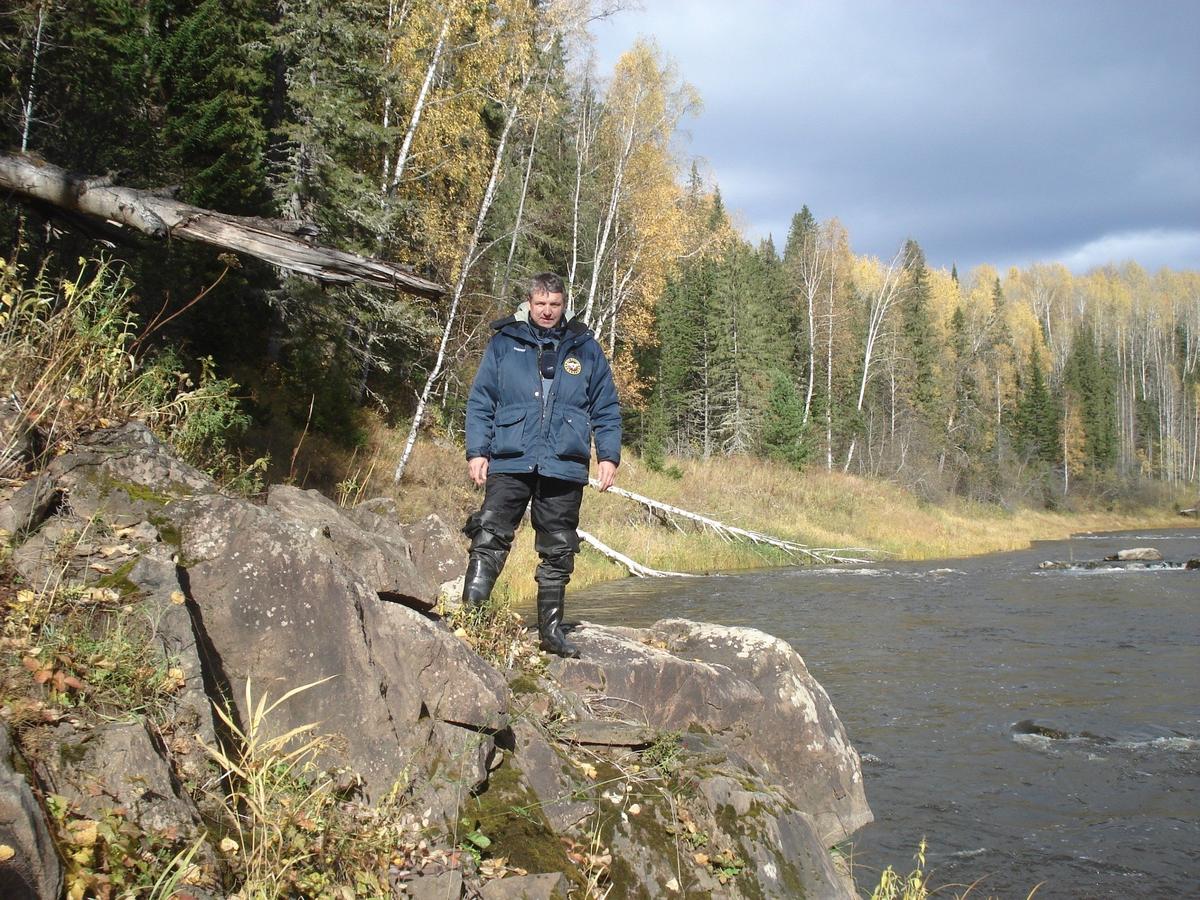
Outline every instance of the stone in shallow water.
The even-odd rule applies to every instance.
[[[1119,550],[1116,554],[1106,557],[1107,560],[1128,561],[1161,561],[1163,557],[1160,551],[1155,548],[1147,547],[1141,548],[1131,548]]]

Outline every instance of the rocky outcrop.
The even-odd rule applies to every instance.
[[[304,490],[286,485],[275,485],[269,489],[267,507],[306,529],[309,537],[329,555],[336,558],[353,571],[372,589],[385,599],[410,603],[431,609],[437,598],[437,583],[429,582],[413,560],[413,552],[399,528],[389,528],[387,520],[367,510],[345,513],[334,503],[316,490]],[[358,523],[369,516],[369,528]]]
[[[583,625],[572,634],[584,651],[582,660],[551,659],[531,672],[501,672],[481,658],[431,608],[437,586],[463,569],[463,537],[435,516],[403,526],[389,501],[372,501],[346,511],[315,492],[273,486],[264,505],[222,495],[209,478],[173,459],[143,427],[132,424],[93,435],[0,505],[0,525],[17,537],[12,562],[21,578],[36,588],[58,578],[97,607],[97,617],[125,615],[147,624],[147,640],[172,686],[153,722],[107,722],[57,713],[23,718],[21,742],[38,796],[57,795],[78,824],[115,814],[169,844],[202,833],[189,785],[214,782],[203,747],[236,749],[235,732],[257,724],[260,739],[314,724],[325,737],[318,763],[345,774],[336,788],[366,807],[401,795],[419,821],[452,835],[437,867],[397,874],[410,895],[552,898],[576,893],[590,883],[617,896],[851,897],[826,848],[869,821],[858,760],[824,691],[791,647],[761,632],[668,619],[642,630]],[[488,875],[461,852],[462,826],[472,818],[491,835],[493,855],[508,862]],[[38,879],[34,839],[19,845]],[[256,709],[294,691],[260,723]],[[213,704],[229,708],[234,730],[212,714]],[[221,855],[207,847],[197,860]]]
[[[387,602],[306,527],[247,501],[215,496],[188,502],[176,515],[182,523],[180,555],[194,627],[202,639],[206,668],[213,684],[229,696],[243,721],[249,720],[245,687],[277,697],[295,687],[310,686],[280,710],[271,727],[279,734],[313,722],[342,741],[338,762],[363,776],[370,795],[386,794],[403,772],[416,769],[429,746],[472,761],[460,774],[479,783],[486,772],[473,753],[464,757],[444,730],[436,743],[438,722],[465,729],[464,739],[482,747],[484,762],[490,753],[493,734],[507,727],[505,682],[502,677],[441,625],[401,604]]]
[[[59,897],[62,893],[63,869],[46,824],[45,816],[27,782],[13,767],[14,752],[7,728],[0,724],[0,850],[0,896],[13,900],[40,900]]]
[[[605,694],[629,706],[626,712],[663,731],[701,728],[717,737],[724,748],[749,761],[766,778],[783,788],[794,804],[812,817],[826,846],[842,840],[872,819],[864,794],[859,760],[826,693],[809,673],[801,657],[785,642],[757,630],[696,623],[678,619],[661,621],[648,629],[617,629],[586,626],[571,633],[582,649],[582,660],[556,660],[550,668],[559,684],[574,691]]]
[[[42,750],[35,758],[34,766],[43,789],[65,799],[74,816],[99,821],[109,810],[120,809],[124,818],[136,823],[146,833],[169,835],[173,838],[193,836],[199,827],[201,819],[195,804],[183,790],[161,747],[144,723],[117,723],[83,729],[64,723],[44,733]]]

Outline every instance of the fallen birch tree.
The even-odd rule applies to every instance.
[[[726,524],[712,518],[673,506],[612,485],[607,491],[641,504],[652,511],[691,520],[712,531],[725,540],[743,539],[756,544],[773,546],[792,556],[800,554],[822,564],[839,563],[863,563],[871,561],[865,558],[843,555],[849,553],[873,553],[869,548],[811,548],[789,540]],[[598,488],[600,483],[595,479],[590,479],[589,484]]]
[[[643,565],[605,544],[593,535],[582,530],[577,530],[578,535],[581,539],[609,559],[625,567],[632,575],[640,577],[698,577],[693,573],[685,573],[657,570]]]
[[[169,238],[194,241],[253,256],[273,265],[328,283],[366,282],[433,299],[445,295],[445,286],[416,276],[405,266],[314,244],[317,229],[308,223],[229,215],[188,204],[144,190],[109,184],[106,179],[82,177],[31,156],[0,154],[0,189],[72,215],[95,221],[110,235],[128,228],[162,241]]]

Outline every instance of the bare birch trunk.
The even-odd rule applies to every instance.
[[[429,91],[446,44],[449,29],[453,16],[455,2],[448,2],[447,11],[422,84],[415,101],[408,126],[394,166],[391,181],[392,191],[397,188],[404,172],[414,136],[424,110]]]
[[[27,151],[33,116],[34,101],[36,93],[36,84],[42,46],[42,38],[46,15],[46,3],[39,4],[37,26],[34,39],[32,60],[29,84],[25,99],[21,108],[21,144],[20,149],[23,153]]]
[[[618,210],[622,189],[626,164],[632,151],[638,104],[636,99],[633,108],[629,114],[629,126],[622,152],[617,158],[613,184],[606,213],[600,233],[593,262],[592,273],[584,315],[584,321],[590,324],[593,310],[600,272],[606,247]]]
[[[875,346],[887,319],[888,313],[898,297],[900,263],[904,252],[903,247],[891,261],[885,274],[883,283],[872,298],[867,333],[864,344],[862,372],[855,412],[861,413],[865,397],[865,391],[869,382]],[[848,471],[852,460],[857,440],[856,434],[852,439],[843,470]]]
[[[548,67],[541,91],[538,110],[534,125],[519,201],[499,294],[501,298],[506,297],[511,273],[512,263],[522,224],[523,216],[537,143],[537,138],[543,113],[545,96],[550,73]]]
[[[833,347],[834,297],[834,281],[831,274],[827,309],[828,327],[827,345],[826,388],[827,399],[825,414],[827,471],[832,472],[832,369]]]
[[[434,386],[443,369],[446,353],[456,314],[483,230],[487,215],[494,199],[509,135],[518,115],[520,105],[532,74],[532,69],[515,95],[498,143],[488,183],[481,201],[474,227],[463,254],[461,269],[456,283],[434,366],[427,378],[418,402],[402,455],[394,473],[394,482],[399,483],[407,466]]]
[[[807,292],[807,317],[809,357],[808,364],[808,379],[802,420],[802,424],[807,425],[810,413],[816,375],[815,366],[815,335],[814,312],[814,292]]]
[[[589,146],[587,134],[588,127],[589,93],[588,83],[585,78],[580,115],[580,124],[576,136],[576,167],[572,209],[572,229],[570,262],[568,267],[566,309],[568,316],[574,316],[574,285],[578,264],[580,200],[585,156]]]

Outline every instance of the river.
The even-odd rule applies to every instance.
[[[645,625],[668,616],[758,628],[791,642],[829,694],[862,758],[867,795],[877,821],[856,834],[851,850],[860,889],[887,863],[906,873],[922,835],[928,840],[927,867],[933,885],[978,884],[969,897],[1024,898],[1040,882],[1039,898],[1200,898],[1200,570],[1039,569],[1041,560],[1096,560],[1126,547],[1155,546],[1172,562],[1200,557],[1200,529],[1080,535],[1024,550],[965,559],[829,568],[772,569],[695,579],[625,579],[582,591],[569,602],[568,615],[605,624]]]

